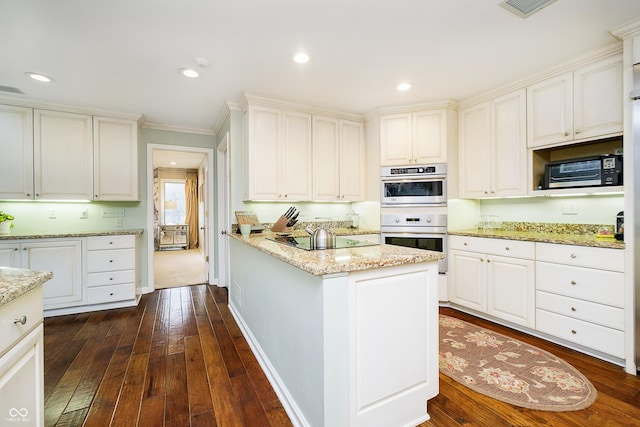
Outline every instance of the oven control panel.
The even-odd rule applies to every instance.
[[[383,214],[381,217],[381,227],[392,227],[396,226],[409,227],[447,227],[447,215],[445,214]]]

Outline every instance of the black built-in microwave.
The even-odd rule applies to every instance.
[[[545,189],[575,188],[582,187],[615,186],[619,186],[623,185],[623,157],[620,155],[601,155],[574,159],[550,162],[545,167]]]

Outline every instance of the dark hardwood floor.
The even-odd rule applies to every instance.
[[[289,419],[228,310],[226,290],[212,286],[200,285],[160,290],[143,296],[138,307],[64,316],[45,319],[45,417],[47,426],[238,426],[291,426]],[[506,328],[448,309],[440,309],[445,313],[536,345],[561,357],[579,369],[593,382],[599,393],[597,401],[590,407],[581,411],[556,413],[530,410],[513,406],[482,396],[440,374],[440,394],[429,402],[430,420],[420,426],[640,426],[640,379],[624,373],[621,368]]]

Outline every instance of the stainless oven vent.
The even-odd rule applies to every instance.
[[[4,86],[0,85],[0,92],[5,92],[19,94],[24,94],[20,89],[13,87],[8,86]]]
[[[507,10],[523,18],[527,18],[540,10],[545,7],[555,2],[557,0],[506,0],[499,4]]]

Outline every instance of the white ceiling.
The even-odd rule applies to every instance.
[[[542,70],[570,58],[616,42],[608,30],[640,17],[640,0],[559,0],[524,20],[499,6],[500,0],[301,0],[0,0],[0,85],[18,88],[25,93],[14,97],[99,110],[143,114],[147,122],[195,130],[213,130],[225,101],[237,102],[243,92],[264,95],[315,106],[364,114],[379,107],[453,99],[462,100]],[[180,67],[196,67],[194,57],[204,57],[212,61],[197,80],[178,75]],[[55,84],[46,85],[25,77],[27,70],[54,76]],[[313,59],[302,67],[290,60],[298,49],[305,49]],[[408,80],[414,87],[407,93],[396,92],[395,85]]]
[[[199,169],[202,165],[205,158],[205,154],[194,152],[154,149],[152,153],[153,156],[152,161],[153,168],[191,169]]]

